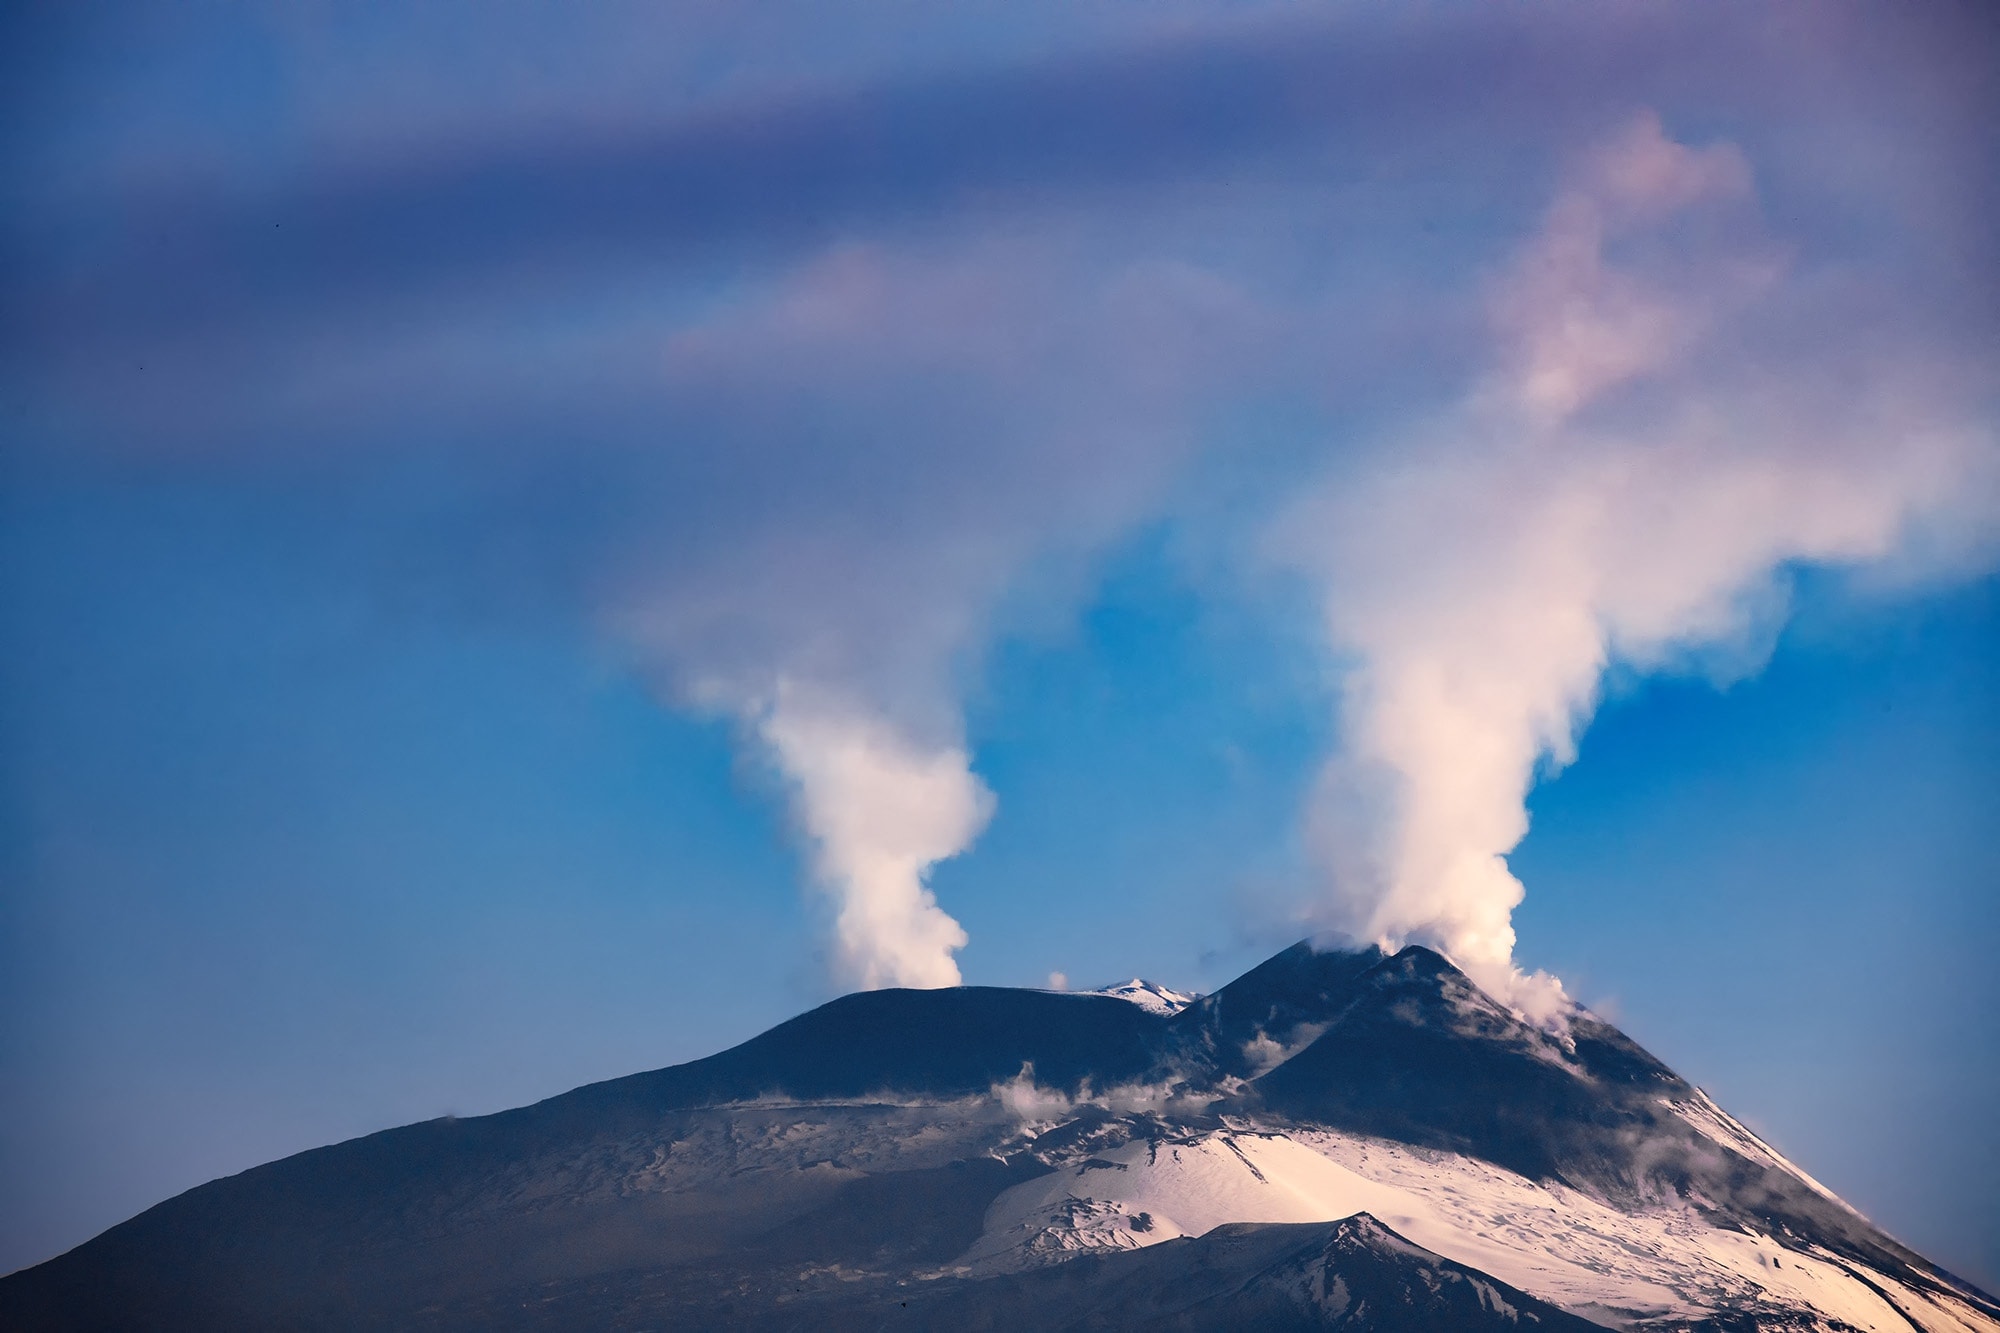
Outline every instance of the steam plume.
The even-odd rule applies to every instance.
[[[785,684],[758,720],[757,729],[796,788],[797,815],[813,845],[815,878],[836,902],[835,933],[842,971],[861,988],[953,986],[961,981],[953,953],[968,941],[958,922],[938,907],[925,882],[929,867],[968,848],[992,815],[992,795],[972,772],[963,747],[919,745],[880,718]]]
[[[833,903],[835,971],[846,985],[955,986],[965,933],[926,885],[931,867],[968,849],[993,814],[994,797],[971,771],[959,701],[962,663],[978,659],[1005,593],[1038,558],[1095,550],[1156,502],[1162,479],[1191,447],[1179,416],[1196,357],[1212,364],[1233,310],[1232,290],[1186,265],[1118,264],[1106,274],[1071,256],[1066,238],[1020,235],[1001,241],[975,237],[908,248],[843,243],[667,340],[666,374],[682,402],[713,420],[742,501],[708,531],[686,522],[641,542],[606,595],[606,620],[673,700],[736,719],[785,776],[815,886]]]
[[[1309,828],[1329,875],[1328,923],[1360,939],[1422,938],[1442,947],[1489,989],[1537,1017],[1561,1012],[1561,983],[1514,967],[1511,914],[1524,892],[1504,860],[1529,829],[1525,800],[1539,769],[1568,763],[1613,659],[1651,668],[1717,645],[1753,655],[1782,598],[1781,570],[1789,562],[1859,562],[1891,553],[1911,519],[1940,507],[1990,449],[1985,440],[1927,417],[1922,377],[1878,360],[1846,386],[1735,357],[1727,325],[1777,279],[1782,264],[1756,233],[1749,170],[1731,147],[1686,148],[1643,115],[1583,162],[1492,296],[1498,369],[1455,407],[1328,485],[1289,518],[1285,551],[1320,581],[1326,632],[1352,665],[1342,697],[1343,752],[1323,772]]]

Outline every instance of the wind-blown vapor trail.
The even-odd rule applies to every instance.
[[[1525,799],[1541,768],[1569,763],[1612,660],[1656,668],[1699,648],[1751,650],[1782,599],[1781,569],[1789,562],[1859,562],[1891,554],[1914,519],[1942,510],[1992,454],[1990,440],[1927,412],[1924,377],[1913,368],[1877,362],[1860,382],[1753,370],[1733,358],[1727,326],[1778,278],[1782,261],[1755,233],[1749,168],[1733,147],[1690,148],[1672,141],[1652,114],[1641,116],[1584,161],[1493,293],[1498,370],[1459,405],[1358,470],[1342,473],[1287,520],[1284,551],[1320,580],[1327,635],[1351,664],[1342,699],[1343,751],[1323,771],[1310,826],[1331,884],[1328,924],[1361,939],[1423,938],[1443,947],[1490,989],[1541,1018],[1561,1014],[1561,983],[1514,967],[1511,915],[1525,892],[1504,859],[1529,830]],[[1678,243],[1649,251],[1663,233]]]

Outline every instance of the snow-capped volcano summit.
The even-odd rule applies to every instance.
[[[708,1059],[601,1084],[498,1116],[421,1123],[301,1155],[189,1191],[51,1262],[0,1281],[0,1326],[25,1329],[846,1327],[1513,1328],[2000,1330],[2000,1304],[1887,1237],[1615,1028],[1579,1009],[1563,1038],[1523,1023],[1432,950],[1318,952],[1300,944],[1199,1000],[1139,981],[1084,994],[974,987],[850,994]]]

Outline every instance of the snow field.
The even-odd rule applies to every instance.
[[[1238,1128],[1179,1139],[1136,1140],[1005,1191],[989,1208],[983,1235],[950,1269],[976,1275],[1010,1271],[1093,1249],[1134,1248],[1236,1222],[1317,1222],[1368,1212],[1411,1241],[1586,1317],[1629,1328],[1657,1320],[1698,1318],[1716,1309],[1794,1308],[1871,1333],[1908,1333],[1913,1324],[1936,1333],[2000,1333],[2000,1326],[1944,1295],[1932,1296],[1826,1253],[1803,1254],[1764,1237],[1714,1227],[1692,1210],[1658,1209],[1628,1214],[1560,1186],[1544,1186],[1483,1162],[1325,1131],[1261,1132]]]

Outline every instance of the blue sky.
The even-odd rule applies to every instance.
[[[1898,1235],[1990,1286],[2000,1275],[2000,1167],[1980,1112],[2000,1099],[1996,818],[1994,324],[1989,33],[1919,18],[1491,11],[1007,5],[897,20],[870,6],[615,8],[64,9],[12,17],[7,95],[0,713],[0,1268],[40,1260],[174,1191],[283,1153],[429,1115],[486,1111],[713,1051],[853,984],[1095,984],[1136,973],[1205,990],[1312,930],[1437,942],[1531,1010],[1559,977]]]

